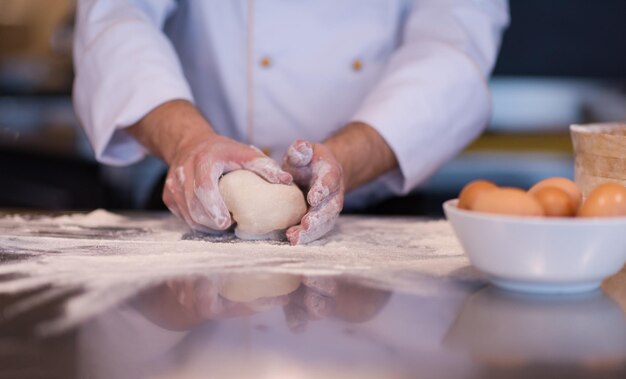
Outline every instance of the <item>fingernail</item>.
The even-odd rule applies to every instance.
[[[276,174],[272,172],[269,172],[264,175],[265,180],[266,180],[270,183],[275,184],[279,184],[282,182],[281,179],[280,174]]]
[[[286,172],[282,172],[279,174],[279,178],[282,183],[286,184],[290,184],[293,182],[293,178],[292,175]]]
[[[181,166],[176,168],[176,174],[177,180],[178,180],[180,185],[184,185],[185,179],[186,179],[184,169],[185,168]]]
[[[208,205],[204,204],[209,217],[209,223],[215,224],[215,226],[221,229],[224,229],[228,227],[230,220],[230,214],[227,210],[225,211],[219,207],[215,205]]]
[[[312,148],[312,146],[310,142],[306,140],[297,140],[294,144],[298,149],[298,150],[302,151],[307,150]]]
[[[308,142],[304,141],[296,141],[289,150],[288,154],[288,158],[290,163],[295,166],[303,166],[307,165],[311,162],[313,155],[313,151],[311,146]]]
[[[216,224],[219,228],[223,229],[227,228],[229,223],[229,219],[226,217],[222,216],[218,216],[215,218],[215,222]]]
[[[299,227],[292,227],[287,231],[286,235],[291,245],[296,245],[298,244],[299,234]]]

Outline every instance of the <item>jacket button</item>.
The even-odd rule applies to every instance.
[[[268,68],[271,67],[272,63],[271,59],[270,58],[266,56],[267,57],[263,57],[260,61],[260,66],[264,68]]]
[[[355,59],[352,63],[352,69],[356,72],[358,72],[362,70],[363,68],[363,64],[362,60],[358,59]]]

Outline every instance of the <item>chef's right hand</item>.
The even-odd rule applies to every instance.
[[[223,200],[218,188],[219,178],[225,173],[240,169],[245,169],[253,172],[271,183],[279,183],[288,184],[292,183],[292,176],[281,169],[277,163],[255,147],[246,145],[216,134],[212,132],[207,132],[202,135],[184,139],[175,152],[171,161],[163,192],[163,201],[170,211],[185,221],[192,229],[204,232],[222,231],[229,228],[232,224],[231,216]]]
[[[161,105],[152,110],[138,122],[127,129],[128,133],[154,154],[161,158],[168,164],[169,168],[163,192],[163,201],[170,211],[186,222],[192,229],[205,232],[223,231],[232,225],[232,220],[218,189],[220,175],[234,170],[245,169],[253,172],[271,183],[291,184],[292,176],[281,169],[279,165],[256,148],[216,134],[207,120],[192,103],[184,100],[172,100]]]

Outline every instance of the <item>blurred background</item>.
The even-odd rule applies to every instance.
[[[626,44],[622,39],[626,34],[626,0],[510,0],[512,23],[506,34],[493,78],[490,83],[493,95],[493,116],[487,131],[465,151],[407,198],[390,200],[371,209],[369,213],[440,214],[441,201],[455,196],[461,187],[472,179],[485,178],[503,185],[526,187],[547,176],[573,176],[572,150],[568,130],[570,124],[626,120]],[[0,0],[0,208],[74,209],[143,209],[154,199],[153,188],[160,180],[165,166],[152,157],[130,167],[120,168],[101,166],[95,162],[90,148],[73,112],[71,99],[72,79],[71,47],[72,43],[75,0]]]

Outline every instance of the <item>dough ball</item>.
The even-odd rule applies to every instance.
[[[290,274],[266,273],[238,273],[227,275],[223,280],[219,293],[223,297],[234,302],[251,302],[263,298],[269,298],[283,296],[292,293],[300,286],[301,280],[300,276]]]
[[[285,239],[285,229],[291,226],[299,224],[307,209],[307,205],[303,194],[296,185],[272,184],[252,172],[245,170],[237,170],[224,175],[220,180],[219,189],[227,207],[237,225],[235,231],[238,237],[244,239]]]

